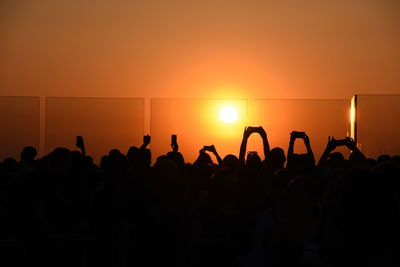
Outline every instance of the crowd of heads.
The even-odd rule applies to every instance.
[[[239,155],[230,154],[221,158],[217,151],[218,144],[201,148],[197,158],[193,163],[186,162],[177,144],[173,144],[169,152],[151,162],[150,137],[146,136],[141,147],[132,146],[125,152],[114,149],[102,157],[98,165],[87,154],[82,140],[75,152],[61,147],[38,159],[34,147],[24,147],[19,159],[8,158],[0,163],[0,237],[4,251],[11,251],[19,258],[1,253],[3,262],[12,266],[130,266],[134,265],[153,266],[164,264],[176,266],[398,266],[400,262],[400,156],[382,155],[375,159],[365,157],[352,139],[337,140],[329,138],[326,148],[320,159],[315,160],[307,133],[294,131],[290,135],[288,152],[278,147],[270,149],[266,132],[260,127],[247,127],[244,132]],[[263,140],[264,155],[246,151],[247,139],[252,134],[259,134]],[[303,140],[307,152],[303,154],[293,153],[294,141]],[[334,150],[340,145],[351,150],[348,159]],[[15,252],[9,242],[17,242],[24,252]]]

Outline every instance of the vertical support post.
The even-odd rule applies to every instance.
[[[350,117],[351,136],[358,145],[357,134],[357,126],[358,120],[357,111],[357,107],[358,95],[354,95],[351,100]]]

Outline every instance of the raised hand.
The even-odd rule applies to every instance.
[[[296,134],[297,136],[297,132],[296,131],[292,131],[290,134],[290,141],[291,143],[294,142],[297,137]]]
[[[262,126],[259,126],[257,129],[257,131],[263,139],[266,139],[267,138],[267,134],[265,130],[264,130]]]
[[[145,135],[143,138],[143,145],[146,147],[150,144],[151,140],[151,136],[149,135]]]
[[[334,137],[328,136],[328,141],[327,145],[326,150],[330,152],[336,149],[337,145],[336,146],[336,141]]]
[[[179,146],[177,142],[177,135],[171,135],[171,147],[173,151],[174,152],[178,152]]]
[[[81,136],[76,136],[76,147],[80,149],[83,156],[84,155],[86,154],[86,151],[83,137]]]
[[[253,132],[253,127],[246,127],[244,128],[243,139],[248,139],[249,137]]]
[[[350,150],[354,152],[354,151],[358,151],[357,145],[355,141],[353,141],[355,140],[349,137],[346,137],[346,145],[348,148]]]
[[[84,148],[84,141],[82,136],[76,136],[76,147],[81,149]]]
[[[171,149],[172,147],[173,152],[178,152],[179,146],[177,143],[175,144],[171,144]]]
[[[310,145],[310,141],[308,136],[305,132],[304,135],[302,137],[306,146],[309,146]]]
[[[215,150],[215,149],[214,145],[210,145],[212,146],[205,146],[201,149],[204,151],[214,152]]]
[[[219,165],[223,164],[222,163],[222,159],[217,152],[215,146],[213,145],[209,146],[205,146],[200,150],[200,154],[205,152],[208,151],[213,153],[217,160]]]
[[[212,153],[216,153],[216,149],[214,145],[212,145],[210,146],[210,150]]]

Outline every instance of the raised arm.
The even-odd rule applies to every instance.
[[[247,143],[248,139],[252,132],[253,127],[245,127],[241,144],[240,149],[239,158],[239,162],[242,167],[245,163],[245,155],[247,147]]]
[[[150,144],[151,140],[151,136],[149,135],[145,135],[143,138],[143,143],[139,149],[142,149],[140,150],[146,149],[149,144]]]
[[[320,166],[326,163],[328,159],[330,153],[335,149],[336,149],[336,141],[333,137],[329,136],[328,137],[328,142],[326,147],[323,153],[320,158],[319,163],[318,161],[318,166]]]
[[[210,152],[212,152],[216,158],[219,166],[220,165],[222,164],[222,159],[217,152],[215,147],[216,146],[212,145],[210,147]]]
[[[288,151],[287,162],[288,160],[287,165],[290,166],[293,159],[294,151],[294,145],[296,138],[303,139],[303,140],[306,147],[307,153],[306,153],[310,158],[312,161],[313,165],[315,165],[315,158],[311,147],[310,142],[308,135],[304,132],[292,131],[290,135],[290,139]]]
[[[364,160],[366,160],[366,158],[364,154],[357,148],[356,142],[352,138],[348,137],[346,139],[347,143],[346,141],[346,147],[347,145],[348,149],[352,151],[352,153],[356,153],[357,154]]]
[[[290,138],[288,150],[287,155],[288,162],[289,164],[289,159],[292,158],[294,151],[294,144],[296,137],[297,132],[296,131],[292,131],[290,134]]]
[[[261,126],[257,128],[257,131],[260,135],[263,141],[263,147],[264,157],[264,161],[269,161],[270,159],[270,146],[268,140],[266,131]]]
[[[76,147],[80,149],[81,151],[82,156],[85,156],[86,154],[86,150],[83,138],[82,136],[77,136],[76,139]]]
[[[173,134],[172,136],[171,134],[171,147],[173,152],[178,152],[179,146],[177,140],[177,135]]]
[[[217,152],[215,146],[213,145],[209,146],[204,146],[200,151],[200,153],[205,153],[207,151],[211,152],[216,158],[219,166],[220,165],[222,164],[222,159]]]
[[[306,147],[307,151],[307,153],[311,159],[313,163],[314,166],[315,164],[315,158],[311,147],[309,138],[307,134],[305,132],[303,136],[302,134],[302,138]]]

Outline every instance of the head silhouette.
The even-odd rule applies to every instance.
[[[33,161],[37,155],[37,152],[35,148],[31,146],[26,146],[28,147],[24,147],[24,148],[20,155],[21,156],[21,160],[28,161]]]
[[[283,168],[286,161],[286,157],[283,149],[279,147],[276,147],[272,149],[270,153],[271,153],[271,158],[272,164],[275,169],[281,169]]]
[[[246,165],[251,168],[257,168],[262,166],[262,161],[260,157],[257,152],[253,151],[251,152],[249,152],[246,161]]]
[[[239,166],[239,160],[236,156],[232,154],[229,154],[225,156],[222,162],[222,167],[225,167],[231,169],[237,169]]]

